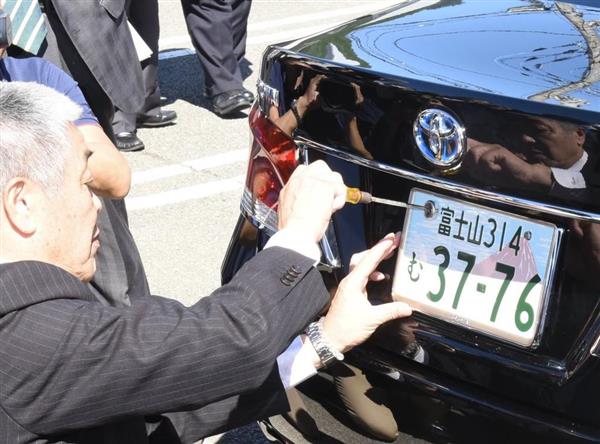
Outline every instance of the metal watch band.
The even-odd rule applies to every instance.
[[[305,332],[321,361],[324,369],[337,361],[341,361],[345,358],[343,354],[331,348],[323,336],[321,330],[321,324],[318,322],[313,322],[306,328]]]
[[[297,99],[294,99],[292,102],[290,107],[295,118],[297,123],[297,126],[300,126],[302,118],[301,117],[299,114],[297,107]]]

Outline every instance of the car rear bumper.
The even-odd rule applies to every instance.
[[[488,443],[600,443],[600,430],[584,424],[579,424],[558,415],[506,399],[470,384],[448,377],[415,362],[392,354],[372,345],[366,345],[348,355],[349,362],[363,370],[372,384],[385,390],[400,430],[435,442]],[[244,263],[256,254],[266,240],[259,229],[248,235],[248,226],[244,216],[240,216],[222,266],[222,280],[225,284]],[[300,390],[325,408],[343,409],[336,394],[330,375],[321,372],[318,376],[304,383]]]

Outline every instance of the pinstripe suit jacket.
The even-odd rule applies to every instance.
[[[59,268],[39,262],[21,262],[0,264],[0,443],[147,443],[143,416],[160,413],[205,408],[206,429],[197,432],[204,435],[235,422],[237,415],[246,422],[288,408],[274,361],[291,340],[326,304],[328,297],[320,276],[309,259],[285,249],[271,248],[262,252],[244,266],[231,282],[189,308],[169,299],[153,297],[138,301],[133,307],[121,308],[107,307],[96,301],[87,286]],[[297,279],[287,272],[292,265],[301,271]]]
[[[61,23],[78,53],[108,97],[117,108],[134,113],[141,109],[144,99],[143,82],[141,68],[128,26],[125,8],[126,0],[44,0],[53,7]]]

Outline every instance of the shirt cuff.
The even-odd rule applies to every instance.
[[[282,229],[273,235],[267,242],[264,248],[265,249],[276,246],[292,250],[300,254],[313,260],[314,264],[312,265],[317,265],[319,263],[321,256],[321,252],[319,246],[313,241],[303,234],[293,230]]]
[[[83,117],[75,121],[75,125],[78,126],[89,125],[100,126],[98,121],[91,117]]]
[[[303,343],[298,335],[283,353],[277,357],[277,361],[280,377],[285,390],[294,387],[317,373],[316,369],[309,354],[306,353],[307,349],[302,347]]]
[[[586,188],[585,180],[583,176],[580,172],[576,172],[570,171],[566,169],[555,168],[551,168],[552,174],[556,182],[560,185],[565,188],[574,189],[581,189]]]

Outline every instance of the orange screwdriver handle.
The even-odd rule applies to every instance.
[[[348,187],[346,193],[346,202],[352,204],[366,204],[371,202],[371,196],[369,193],[359,190],[361,189]]]

